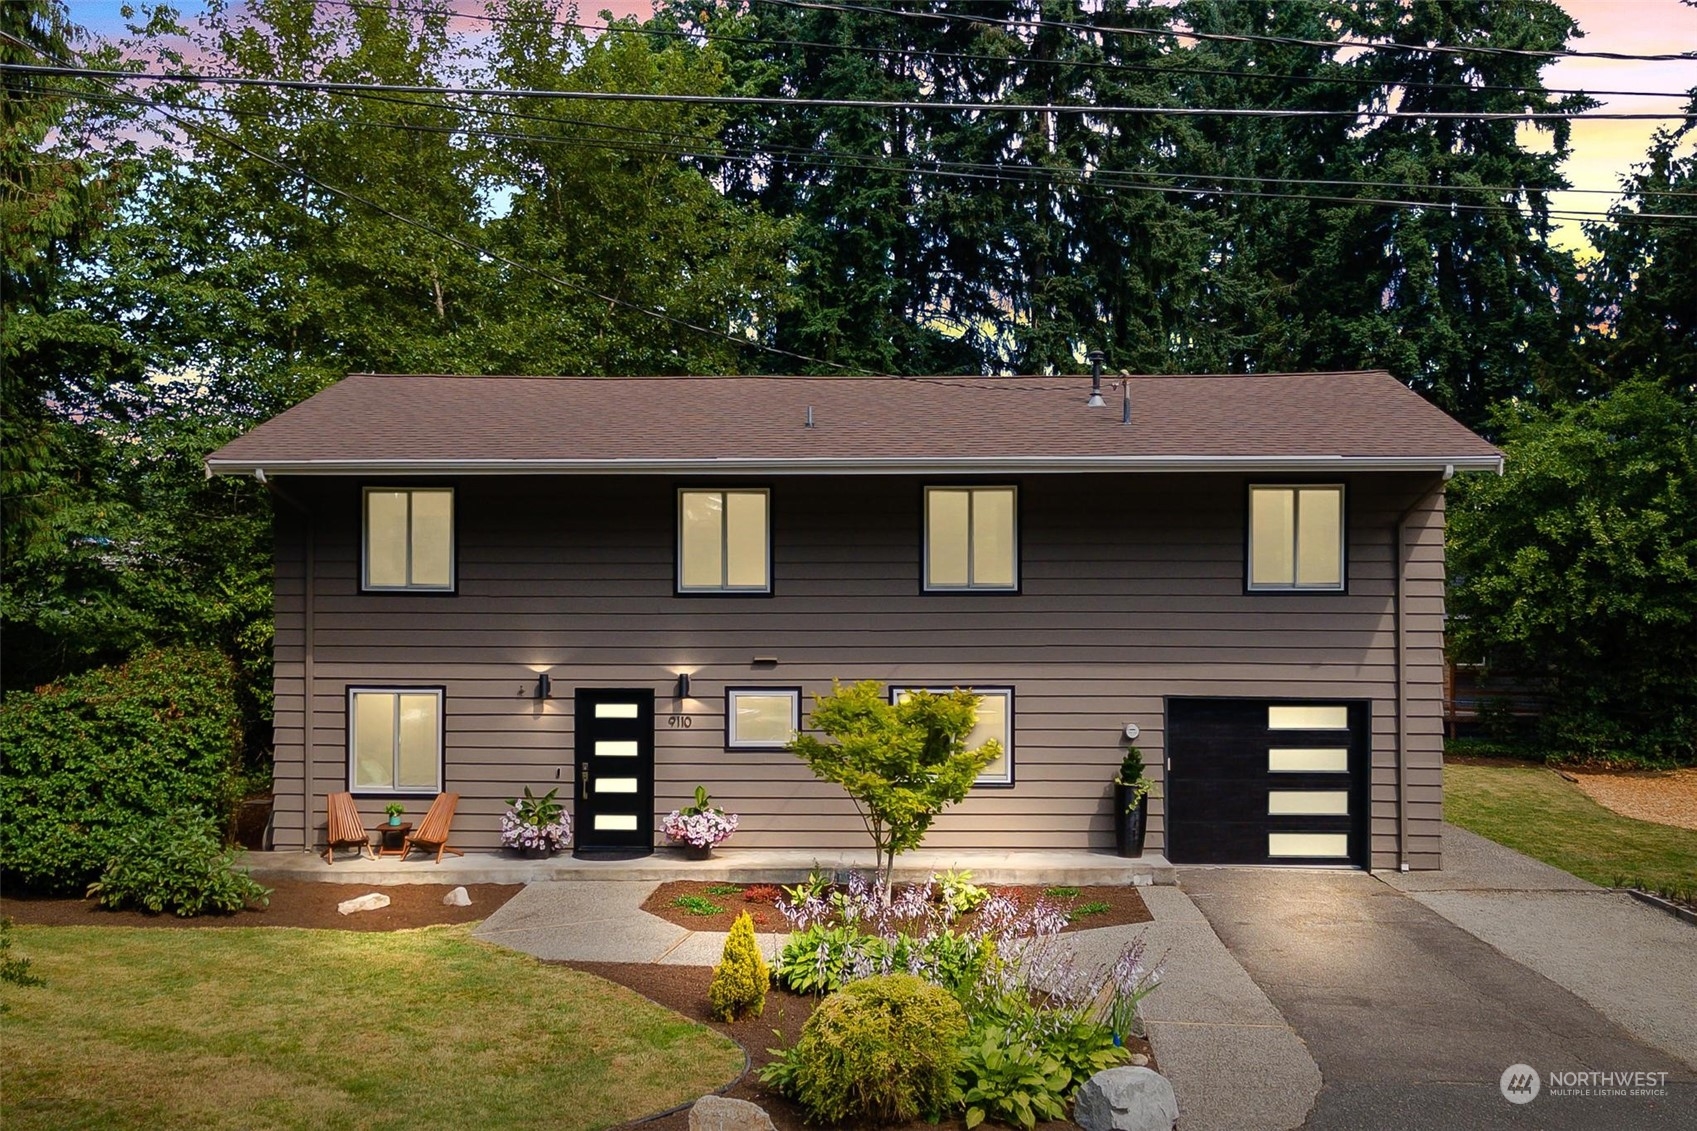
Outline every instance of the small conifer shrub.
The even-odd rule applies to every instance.
[[[777,1082],[805,1108],[813,1121],[856,1125],[938,1118],[956,1099],[955,1076],[961,1062],[960,1045],[969,1028],[961,1003],[947,991],[906,973],[863,978],[826,997],[805,1024],[799,1042],[762,1076],[769,1083]]]
[[[738,916],[729,933],[720,962],[715,968],[708,993],[710,1015],[719,1020],[733,1021],[743,1016],[761,1017],[771,974],[757,944],[753,921],[749,913],[745,911]]]

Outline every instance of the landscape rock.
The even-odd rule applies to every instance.
[[[689,1131],[775,1131],[773,1123],[767,1113],[756,1104],[742,1100],[710,1094],[701,1097],[690,1109],[688,1120]]]
[[[453,906],[469,906],[473,903],[465,886],[458,886],[445,894],[442,900],[444,905]]]
[[[1118,1067],[1100,1072],[1090,1078],[1079,1091],[1075,1102],[1074,1119],[1085,1131],[1171,1131],[1179,1117],[1174,1089],[1166,1078],[1146,1067]]]
[[[1144,1067],[1149,1065],[1150,1061],[1147,1055],[1140,1053],[1135,1053],[1130,1058],[1130,1062],[1132,1066]]]
[[[346,915],[358,912],[376,910],[389,906],[391,902],[390,897],[384,894],[376,892],[340,902],[337,907],[339,913]]]

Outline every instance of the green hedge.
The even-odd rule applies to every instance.
[[[8,695],[0,709],[0,864],[8,883],[45,891],[84,891],[137,826],[186,807],[224,826],[237,800],[241,731],[233,665],[217,651],[177,646],[142,654],[122,666],[92,670],[31,692]]]

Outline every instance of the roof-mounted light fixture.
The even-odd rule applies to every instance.
[[[1105,402],[1101,394],[1101,383],[1102,365],[1106,355],[1104,351],[1098,349],[1090,351],[1087,355],[1092,367],[1092,386],[1090,395],[1087,401],[1087,407],[1103,407]]]

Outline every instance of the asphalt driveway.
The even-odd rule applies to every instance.
[[[1318,1129],[1426,1128],[1688,1128],[1697,1126],[1697,1076],[1682,1059],[1635,1036],[1580,997],[1378,878],[1362,873],[1235,869],[1182,869],[1180,883],[1229,950],[1307,1046],[1324,1080],[1306,1126]],[[1509,1104],[1499,1088],[1504,1071],[1514,1064],[1530,1065],[1543,1080],[1551,1072],[1666,1072],[1665,1096],[1557,1094],[1548,1087],[1527,1105]],[[1693,988],[1657,983],[1658,972],[1640,968],[1639,981],[1670,998],[1668,1009],[1690,1011]],[[1254,1065],[1245,1064],[1243,1086],[1253,1087]],[[1548,949],[1561,950],[1560,937],[1545,940]]]

